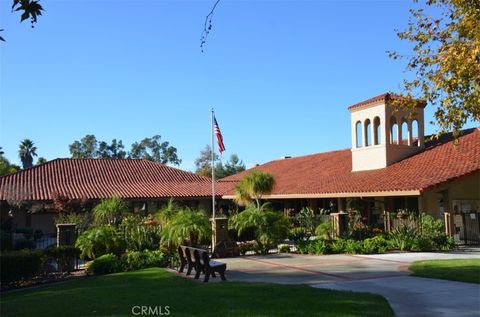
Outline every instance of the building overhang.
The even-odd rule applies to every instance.
[[[413,196],[420,196],[421,194],[420,190],[404,190],[400,191],[389,191],[367,192],[357,192],[335,193],[325,193],[303,194],[280,194],[266,195],[262,196],[262,199],[304,199],[327,198],[344,198],[367,197],[390,197]],[[233,199],[236,197],[233,195],[223,195],[222,198],[225,199]]]

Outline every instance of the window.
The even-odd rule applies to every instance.
[[[390,144],[398,144],[398,126],[396,120],[396,118],[392,116],[390,121],[391,123],[390,140]]]
[[[365,125],[364,123],[365,129],[365,144],[366,146],[370,146],[372,145],[371,128],[371,123],[369,119],[365,120]]]
[[[415,119],[412,123],[412,145],[420,146],[419,145],[418,134],[418,121],[416,120]]]
[[[401,128],[400,137],[401,135],[401,144],[408,145],[409,145],[409,131],[408,124],[405,119],[401,120],[403,121]]]
[[[379,145],[381,142],[381,132],[380,119],[379,117],[375,117],[374,120],[374,145]]]
[[[359,120],[356,124],[356,147],[358,148],[362,147],[362,124]]]

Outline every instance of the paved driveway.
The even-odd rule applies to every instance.
[[[317,256],[288,254],[284,255],[250,256],[220,260],[227,263],[228,280],[233,281],[261,282],[287,284],[308,284],[314,287],[369,292],[383,295],[389,301],[397,316],[480,316],[480,285],[465,283],[413,277],[409,275],[408,268],[411,263],[418,260],[435,259],[480,258],[480,250],[472,250],[468,252],[446,253],[405,253],[378,255],[333,255]]]

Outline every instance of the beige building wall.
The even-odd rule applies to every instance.
[[[453,212],[453,201],[458,200],[480,200],[480,171],[476,171],[474,174],[469,175],[422,193],[419,199],[419,210],[427,213],[435,217],[443,219],[443,212]]]

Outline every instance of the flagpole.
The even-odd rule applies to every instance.
[[[211,140],[211,149],[212,155],[211,159],[212,163],[211,169],[212,167],[212,217],[214,221],[216,217],[215,206],[215,167],[214,163],[215,159],[214,136],[214,110],[212,107],[211,114],[212,133]]]

